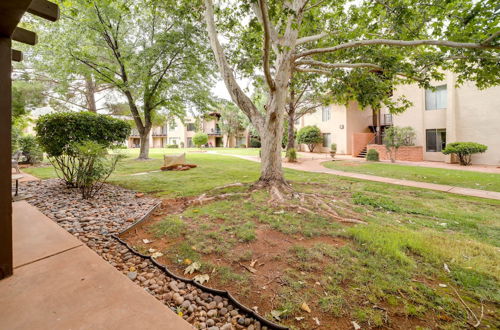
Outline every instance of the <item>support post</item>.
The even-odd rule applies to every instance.
[[[13,274],[12,223],[11,172],[11,101],[12,92],[11,73],[12,70],[11,63],[12,52],[11,47],[11,39],[6,37],[0,36],[0,134],[0,200],[0,280]]]

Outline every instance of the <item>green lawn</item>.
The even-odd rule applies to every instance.
[[[324,167],[342,171],[360,173],[392,178],[426,182],[440,184],[500,192],[500,174],[477,172],[462,170],[422,167],[385,163],[353,161],[338,161],[330,162],[323,162]]]
[[[343,320],[354,320],[364,328],[375,327],[424,328],[467,329],[467,312],[455,293],[454,288],[479,317],[484,304],[484,318],[481,324],[494,328],[500,327],[500,252],[500,201],[461,196],[439,192],[286,169],[284,174],[297,192],[323,194],[326,201],[331,203],[339,216],[362,219],[368,225],[347,225],[329,217],[301,212],[289,207],[268,204],[268,192],[259,191],[242,196],[237,195],[200,206],[194,205],[178,214],[167,214],[146,227],[149,239],[156,241],[145,247],[140,239],[129,242],[143,252],[154,246],[165,253],[161,260],[182,275],[186,259],[201,262],[200,272],[210,274],[208,285],[230,290],[244,303],[250,306],[258,305],[260,312],[271,318],[271,308],[281,312],[282,322],[296,329],[309,329],[315,326],[312,317],[318,317],[324,327],[333,326]],[[151,152],[152,161],[135,161],[138,150],[125,150],[129,157],[119,167],[110,181],[121,186],[167,198],[247,192],[247,186],[210,191],[214,187],[236,182],[251,183],[259,177],[259,164],[237,158],[194,152],[187,152],[187,161],[199,165],[194,169],[183,172],[155,172],[138,175],[131,174],[159,170],[163,153],[180,151],[175,149],[157,150]],[[54,176],[51,168],[33,168],[26,171],[42,177]],[[259,259],[256,265],[257,273],[252,275],[240,265]],[[299,308],[305,300],[312,310],[310,315]],[[302,205],[298,199],[292,205]],[[277,241],[271,246],[272,240],[271,234]],[[332,239],[343,244],[331,244]],[[451,272],[444,270],[445,263]],[[295,317],[306,317],[299,321]]]

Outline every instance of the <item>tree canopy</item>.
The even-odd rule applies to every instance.
[[[350,1],[298,0],[279,1],[273,0],[220,1],[215,9],[212,0],[204,0],[207,29],[221,75],[233,100],[252,122],[262,139],[262,167],[260,183],[283,182],[279,145],[283,128],[283,117],[291,79],[296,71],[322,77],[332,88],[331,98],[337,101],[357,100],[362,107],[386,105],[394,112],[402,111],[409,105],[406,99],[395,100],[390,96],[394,84],[416,82],[422,86],[429,86],[430,80],[443,78],[443,69],[457,73],[457,83],[472,79],[481,88],[499,83],[498,51],[500,47],[496,1],[475,2],[470,0],[367,0],[359,3]],[[241,75],[264,81],[268,95],[264,114],[260,111],[239,85],[237,79]]]

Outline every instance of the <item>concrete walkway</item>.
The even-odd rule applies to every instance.
[[[381,160],[380,163],[384,163],[393,165],[410,166],[445,169],[468,171],[476,172],[489,173],[493,173],[500,174],[500,166],[490,165],[477,165],[475,164],[467,166],[462,166],[458,164],[452,164],[443,162],[433,161],[422,161],[418,162],[406,161],[401,161],[399,160],[395,163],[391,163],[390,160]],[[331,160],[328,154],[320,153],[316,153],[298,152],[299,158],[308,159],[316,159]],[[356,157],[349,155],[336,155],[335,160],[341,160],[357,162],[365,162],[367,159]]]
[[[89,248],[25,201],[13,203],[14,275],[0,281],[0,329],[161,329],[184,330],[193,329],[189,324],[151,295],[131,281]]]
[[[427,189],[445,192],[462,195],[491,199],[500,200],[500,192],[495,192],[469,188],[465,188],[447,185],[446,185],[399,179],[390,178],[371,175],[341,171],[326,168],[321,163],[332,158],[325,158],[324,155],[318,154],[318,156],[314,156],[306,159],[300,158],[298,163],[291,163],[283,162],[283,167],[303,171],[318,173],[330,174],[339,176],[391,184]],[[225,155],[257,162],[260,162],[259,157],[253,156],[246,156],[230,154],[218,154],[221,155]]]

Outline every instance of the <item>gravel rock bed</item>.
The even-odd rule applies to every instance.
[[[268,329],[258,321],[248,317],[242,313],[225,298],[205,292],[198,288],[169,277],[150,261],[134,254],[110,236],[128,227],[143,215],[160,200],[147,197],[137,197],[136,193],[113,185],[106,185],[94,199],[84,201],[77,189],[67,188],[60,179],[51,179],[42,181],[21,183],[21,193],[32,196],[26,200],[36,207],[43,213],[78,238],[126,276],[158,299],[198,329],[223,330],[237,329],[260,330]]]

